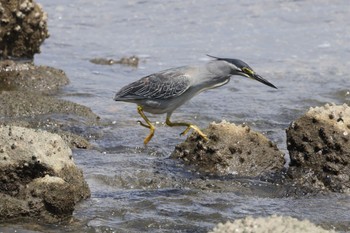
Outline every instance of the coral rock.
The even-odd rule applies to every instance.
[[[270,141],[263,135],[252,130],[247,126],[238,126],[224,121],[218,124],[213,123],[204,131],[209,138],[208,142],[201,140],[198,134],[194,133],[184,142],[177,146],[175,150],[172,154],[172,158],[179,158],[189,165],[194,165],[198,171],[218,175],[222,175],[233,174],[241,176],[257,177],[272,172],[276,172],[282,170],[284,163],[283,153],[278,150],[275,144]]]

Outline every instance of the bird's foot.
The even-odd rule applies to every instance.
[[[181,135],[186,135],[191,128],[195,131],[206,141],[208,141],[208,139],[207,135],[202,132],[197,126],[193,125],[190,124],[180,135],[183,136]]]
[[[145,145],[148,144],[148,143],[152,138],[154,135],[154,131],[152,132],[144,139],[144,143]]]
[[[180,136],[182,136],[186,135],[191,128],[189,125],[181,134],[180,132]]]
[[[155,128],[153,125],[151,125],[148,127],[145,125],[144,126],[146,127],[150,129],[150,133],[144,140],[144,144],[146,145],[152,138],[154,136]]]
[[[137,123],[138,123],[142,126],[150,129],[150,126],[146,124],[145,125],[142,121],[138,120]]]
[[[138,105],[137,108],[138,112],[143,119],[145,120],[146,124],[141,121],[138,121],[138,123],[142,126],[147,128],[150,129],[150,133],[149,134],[144,140],[144,144],[146,145],[152,138],[154,136],[155,128],[153,125],[146,116],[143,111],[143,110],[142,106]]]

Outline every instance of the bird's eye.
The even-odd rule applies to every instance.
[[[243,72],[249,75],[253,75],[254,73],[254,71],[246,67],[243,67],[242,70]]]

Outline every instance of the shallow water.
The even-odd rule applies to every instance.
[[[335,228],[342,231],[350,231],[350,198],[339,194],[326,196],[299,198],[272,198],[280,187],[254,181],[206,179],[197,174],[191,174],[180,162],[167,159],[176,145],[185,139],[179,136],[181,129],[164,127],[162,123],[157,124],[157,133],[147,147],[143,147],[143,140],[148,131],[135,123],[139,118],[135,105],[113,101],[114,93],[123,86],[144,76],[163,69],[189,64],[204,63],[210,59],[204,55],[240,58],[248,63],[257,72],[279,88],[275,90],[256,82],[239,77],[233,77],[230,83],[218,89],[209,91],[197,96],[173,115],[173,119],[195,122],[201,127],[206,127],[210,122],[225,120],[239,124],[245,122],[254,129],[263,133],[277,144],[280,149],[286,152],[285,138],[285,128],[310,107],[332,102],[339,104],[350,103],[350,31],[348,25],[350,21],[350,10],[348,0],[338,0],[281,1],[277,0],[259,1],[208,1],[161,1],[63,0],[59,1],[39,0],[49,15],[49,30],[51,37],[44,42],[41,54],[35,56],[35,63],[63,69],[72,82],[60,93],[60,97],[88,106],[106,122],[106,126],[101,129],[100,138],[91,142],[96,146],[96,150],[75,150],[74,157],[77,164],[83,170],[92,192],[92,197],[78,205],[74,214],[78,222],[68,226],[56,225],[35,226],[7,224],[2,226],[4,232],[13,230],[43,232],[76,231],[101,232],[206,232],[217,223],[244,217],[248,215],[261,216],[276,214],[308,219],[327,228]],[[107,66],[93,64],[88,60],[98,57],[116,59],[134,54],[141,59],[138,68],[120,65]],[[153,122],[164,122],[164,116],[149,116]],[[243,191],[237,190],[236,182],[247,188]]]

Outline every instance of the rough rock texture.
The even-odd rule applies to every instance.
[[[341,106],[330,105],[328,104],[323,107],[312,108],[303,116],[291,123],[287,131],[287,144],[291,159],[290,167],[288,171],[289,177],[293,179],[296,183],[322,190],[328,190],[336,192],[345,192],[350,193],[350,108],[345,104]]]
[[[84,132],[88,132],[83,127],[95,125],[99,117],[92,112],[90,108],[71,102],[57,99],[49,95],[55,93],[62,86],[68,84],[69,81],[65,74],[62,70],[44,66],[36,66],[31,63],[21,63],[8,60],[0,61],[0,124],[7,124],[19,126],[44,129],[61,135],[72,147],[85,148],[90,146],[87,140],[82,137],[89,138],[90,134],[85,137]]]
[[[39,115],[50,114],[72,114],[87,118],[91,120],[96,120],[97,116],[87,107],[64,100],[54,98],[51,96],[44,95],[40,95],[30,92],[8,91],[0,92],[0,116],[13,118],[16,117],[34,117]]]
[[[17,63],[13,61],[9,60],[0,61],[0,90],[25,90],[35,92],[52,93],[53,91],[57,91],[60,87],[65,85],[69,83],[68,79],[64,72],[61,70],[50,67],[44,66],[36,66],[31,63]]]
[[[0,58],[16,57],[17,58],[33,58],[34,54],[40,52],[40,46],[45,39],[49,36],[47,29],[47,16],[40,6],[32,0],[9,0],[0,2]]]
[[[224,121],[218,124],[212,122],[208,128],[204,130],[210,140],[207,142],[203,141],[198,134],[194,133],[186,139],[186,141],[177,146],[171,156],[173,158],[179,158],[189,165],[194,165],[197,171],[217,175],[235,174],[241,176],[257,177],[265,174],[282,170],[284,163],[283,153],[279,151],[275,144],[270,141],[260,133],[254,132],[247,126],[238,126]]]
[[[99,117],[92,112],[90,108],[64,100],[57,99],[53,97],[32,92],[14,91],[0,91],[0,125],[4,124],[43,129],[51,132],[60,134],[71,147],[85,148],[89,147],[89,143],[83,137],[88,138],[91,136],[90,132],[85,128],[97,124]]]
[[[269,217],[264,217],[254,218],[249,216],[243,219],[236,220],[233,222],[228,222],[224,224],[220,223],[209,233],[274,233],[287,232],[310,233],[327,233],[336,232],[332,230],[329,231],[319,227],[307,220],[300,220],[290,217],[285,217],[273,215]]]
[[[9,219],[19,217],[37,217],[46,221],[58,221],[72,214],[75,203],[90,196],[90,192],[86,182],[83,178],[82,171],[75,166],[72,157],[72,152],[60,136],[43,131],[36,131],[32,129],[10,126],[0,126],[0,204],[0,220]]]

